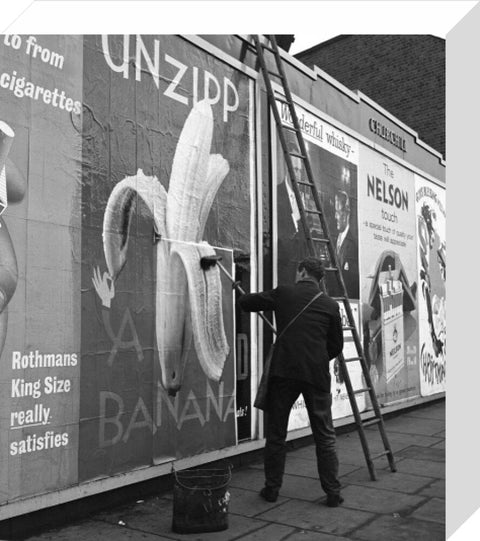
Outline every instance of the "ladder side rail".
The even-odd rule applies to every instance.
[[[375,471],[368,444],[360,413],[354,392],[353,387],[348,369],[347,369],[343,353],[340,353],[337,358],[339,360],[345,384],[347,389],[347,393],[349,397],[353,415],[356,422],[361,443],[369,472],[372,480],[376,480]]]
[[[267,96],[277,127],[277,132],[285,159],[289,176],[291,181],[295,197],[300,213],[300,218],[310,255],[315,255],[315,249],[311,237],[304,210],[302,198],[296,181],[292,163],[288,152],[288,148],[282,128],[282,122],[276,106],[274,94],[268,73],[268,69],[266,65],[263,53],[262,46],[259,41],[257,36],[253,37],[258,46],[258,57],[263,74],[267,92]]]
[[[308,179],[311,185],[310,187],[314,200],[316,206],[319,211],[319,217],[323,232],[323,234],[326,238],[331,239],[329,228],[325,218],[319,194],[316,186],[315,179],[308,157],[306,145],[305,145],[295,108],[293,98],[291,94],[276,41],[274,36],[268,36],[271,42],[278,70],[281,76],[282,84],[285,94],[287,104],[292,118],[292,122],[297,133],[297,139],[301,153],[304,157],[303,161]],[[331,241],[327,245],[331,265],[335,268],[339,270],[338,257]],[[346,287],[343,278],[342,273],[338,270],[337,278],[340,283],[343,296],[347,298],[346,291]],[[291,181],[297,183],[294,177]],[[281,127],[281,120],[278,116],[279,121]]]
[[[384,446],[386,450],[392,471],[396,471],[392,452],[389,444],[377,398],[373,388],[362,345],[359,337],[342,274],[339,268],[337,254],[333,247],[317,189],[315,183],[303,138],[278,48],[274,36],[268,36],[272,45],[272,50],[285,94],[286,102],[289,108],[301,155],[310,184],[309,184],[323,231],[323,235],[328,239],[327,246],[331,263],[334,263],[336,277],[343,292],[343,300],[357,352],[370,396]],[[258,37],[254,36],[260,63],[263,73],[267,91],[268,101],[273,112],[279,137],[300,213],[301,220],[310,253],[316,256],[314,245],[305,215],[305,210],[294,172],[290,154],[283,134],[284,128],[277,109],[274,94],[263,54],[263,47],[260,43]],[[338,357],[343,374],[352,409],[358,429],[363,449],[372,480],[375,480],[375,474],[361,417],[353,388],[343,354],[342,352]]]

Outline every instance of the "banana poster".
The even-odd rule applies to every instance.
[[[251,181],[250,80],[221,61],[211,58],[180,37],[85,37],[84,62],[91,67],[84,81],[83,151],[82,168],[82,364],[80,390],[79,480],[83,480],[235,445],[237,441],[234,305],[232,284],[216,263],[202,269],[201,260],[218,256],[229,273],[234,274],[233,251],[250,254]],[[135,69],[130,69],[129,58],[135,58]]]

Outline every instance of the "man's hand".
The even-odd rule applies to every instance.
[[[108,272],[104,272],[102,277],[99,267],[93,269],[93,275],[92,281],[96,291],[102,302],[102,305],[106,307],[106,308],[110,308],[112,300],[115,294],[114,283],[112,278]]]

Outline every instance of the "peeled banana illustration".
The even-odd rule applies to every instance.
[[[173,396],[181,387],[187,356],[193,344],[202,369],[208,378],[219,381],[229,349],[224,328],[222,305],[222,289],[219,268],[212,268],[205,272],[200,268],[201,257],[215,254],[214,248],[202,241],[205,225],[218,189],[229,171],[228,162],[219,154],[210,154],[213,131],[213,116],[210,104],[204,100],[195,105],[188,116],[179,138],[173,161],[168,193],[155,176],[147,177],[140,168],[135,176],[125,178],[115,186],[107,203],[103,226],[103,244],[108,271],[113,279],[117,277],[126,263],[130,223],[136,200],[140,196],[153,218],[154,226],[160,239],[156,244],[156,336],[163,386]]]

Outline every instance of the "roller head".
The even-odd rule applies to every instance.
[[[216,265],[218,261],[219,261],[223,258],[222,257],[218,255],[214,255],[210,256],[205,256],[200,259],[200,264],[201,268],[205,271]]]

